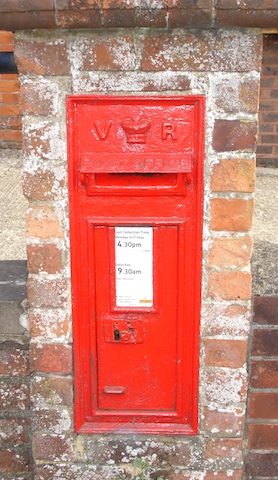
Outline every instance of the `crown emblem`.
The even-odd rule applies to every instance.
[[[123,121],[121,125],[125,132],[128,143],[146,143],[147,133],[151,125],[151,122],[145,118],[141,118],[139,114]]]

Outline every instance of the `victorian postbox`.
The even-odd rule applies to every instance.
[[[176,434],[192,434],[197,432],[198,344],[201,274],[203,128],[204,98],[197,96],[91,96],[70,96],[67,101],[69,158],[69,184],[73,317],[75,395],[75,423],[77,432],[92,433],[107,431]]]

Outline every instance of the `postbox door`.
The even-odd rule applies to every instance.
[[[121,228],[126,234],[122,240],[117,240],[115,233],[118,227],[94,226],[95,244],[95,253],[96,297],[97,341],[98,401],[98,408],[102,410],[153,411],[176,412],[177,406],[178,365],[180,356],[177,333],[178,317],[177,305],[178,289],[178,245],[179,227],[171,225],[155,226],[135,226],[127,225]],[[140,291],[146,281],[145,270],[148,276],[152,275],[153,279],[140,300],[130,298],[129,293],[132,288]],[[118,249],[123,250],[121,267],[117,267],[115,253],[118,244],[122,245]],[[146,236],[151,237],[151,247],[145,256],[142,250]],[[126,306],[117,306],[117,289],[123,292],[122,288],[126,289],[126,298],[119,299],[119,305],[126,304]]]
[[[192,434],[197,432],[198,416],[198,347],[201,281],[204,99],[197,96],[125,97],[89,95],[68,98],[70,224],[75,385],[75,427],[79,433],[94,433],[110,431],[125,432],[179,434]]]

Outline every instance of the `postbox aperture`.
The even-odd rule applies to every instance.
[[[68,100],[69,184],[75,380],[75,424],[77,432],[94,433],[105,431],[177,434],[194,434],[197,430],[198,356],[198,341],[200,306],[203,158],[204,98],[195,96],[157,97],[72,96]]]

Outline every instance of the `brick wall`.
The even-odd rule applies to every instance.
[[[259,132],[257,150],[257,166],[273,167],[272,166],[278,167],[278,75],[278,35],[265,35],[264,38],[263,62],[261,76],[261,89],[259,111]]]
[[[18,102],[19,88],[18,73],[7,73],[1,64],[0,77],[0,148],[10,149],[21,148],[22,135],[21,130],[21,118],[19,114]],[[14,45],[13,32],[0,31],[0,56],[2,52],[13,52]]]
[[[174,30],[170,32],[155,30],[120,30],[83,32],[28,32],[16,34],[16,55],[21,84],[21,107],[23,114],[23,187],[30,204],[27,217],[28,287],[29,319],[31,331],[31,386],[33,445],[36,480],[57,479],[113,479],[119,468],[123,469],[137,457],[147,460],[152,471],[174,479],[210,480],[214,478],[238,480],[242,475],[242,455],[247,383],[246,356],[251,306],[251,285],[250,264],[255,160],[256,117],[260,77],[262,38],[255,32]],[[68,213],[65,96],[74,93],[127,93],[199,94],[206,96],[206,136],[203,289],[199,410],[199,434],[193,437],[170,437],[125,435],[76,435],[73,426],[73,387]]]
[[[247,445],[249,450],[246,457],[246,478],[254,480],[268,478],[276,478],[278,469],[278,332],[277,328],[278,320],[278,297],[264,297],[254,296],[254,315],[253,328],[251,338],[249,396],[247,432],[248,443]]]

